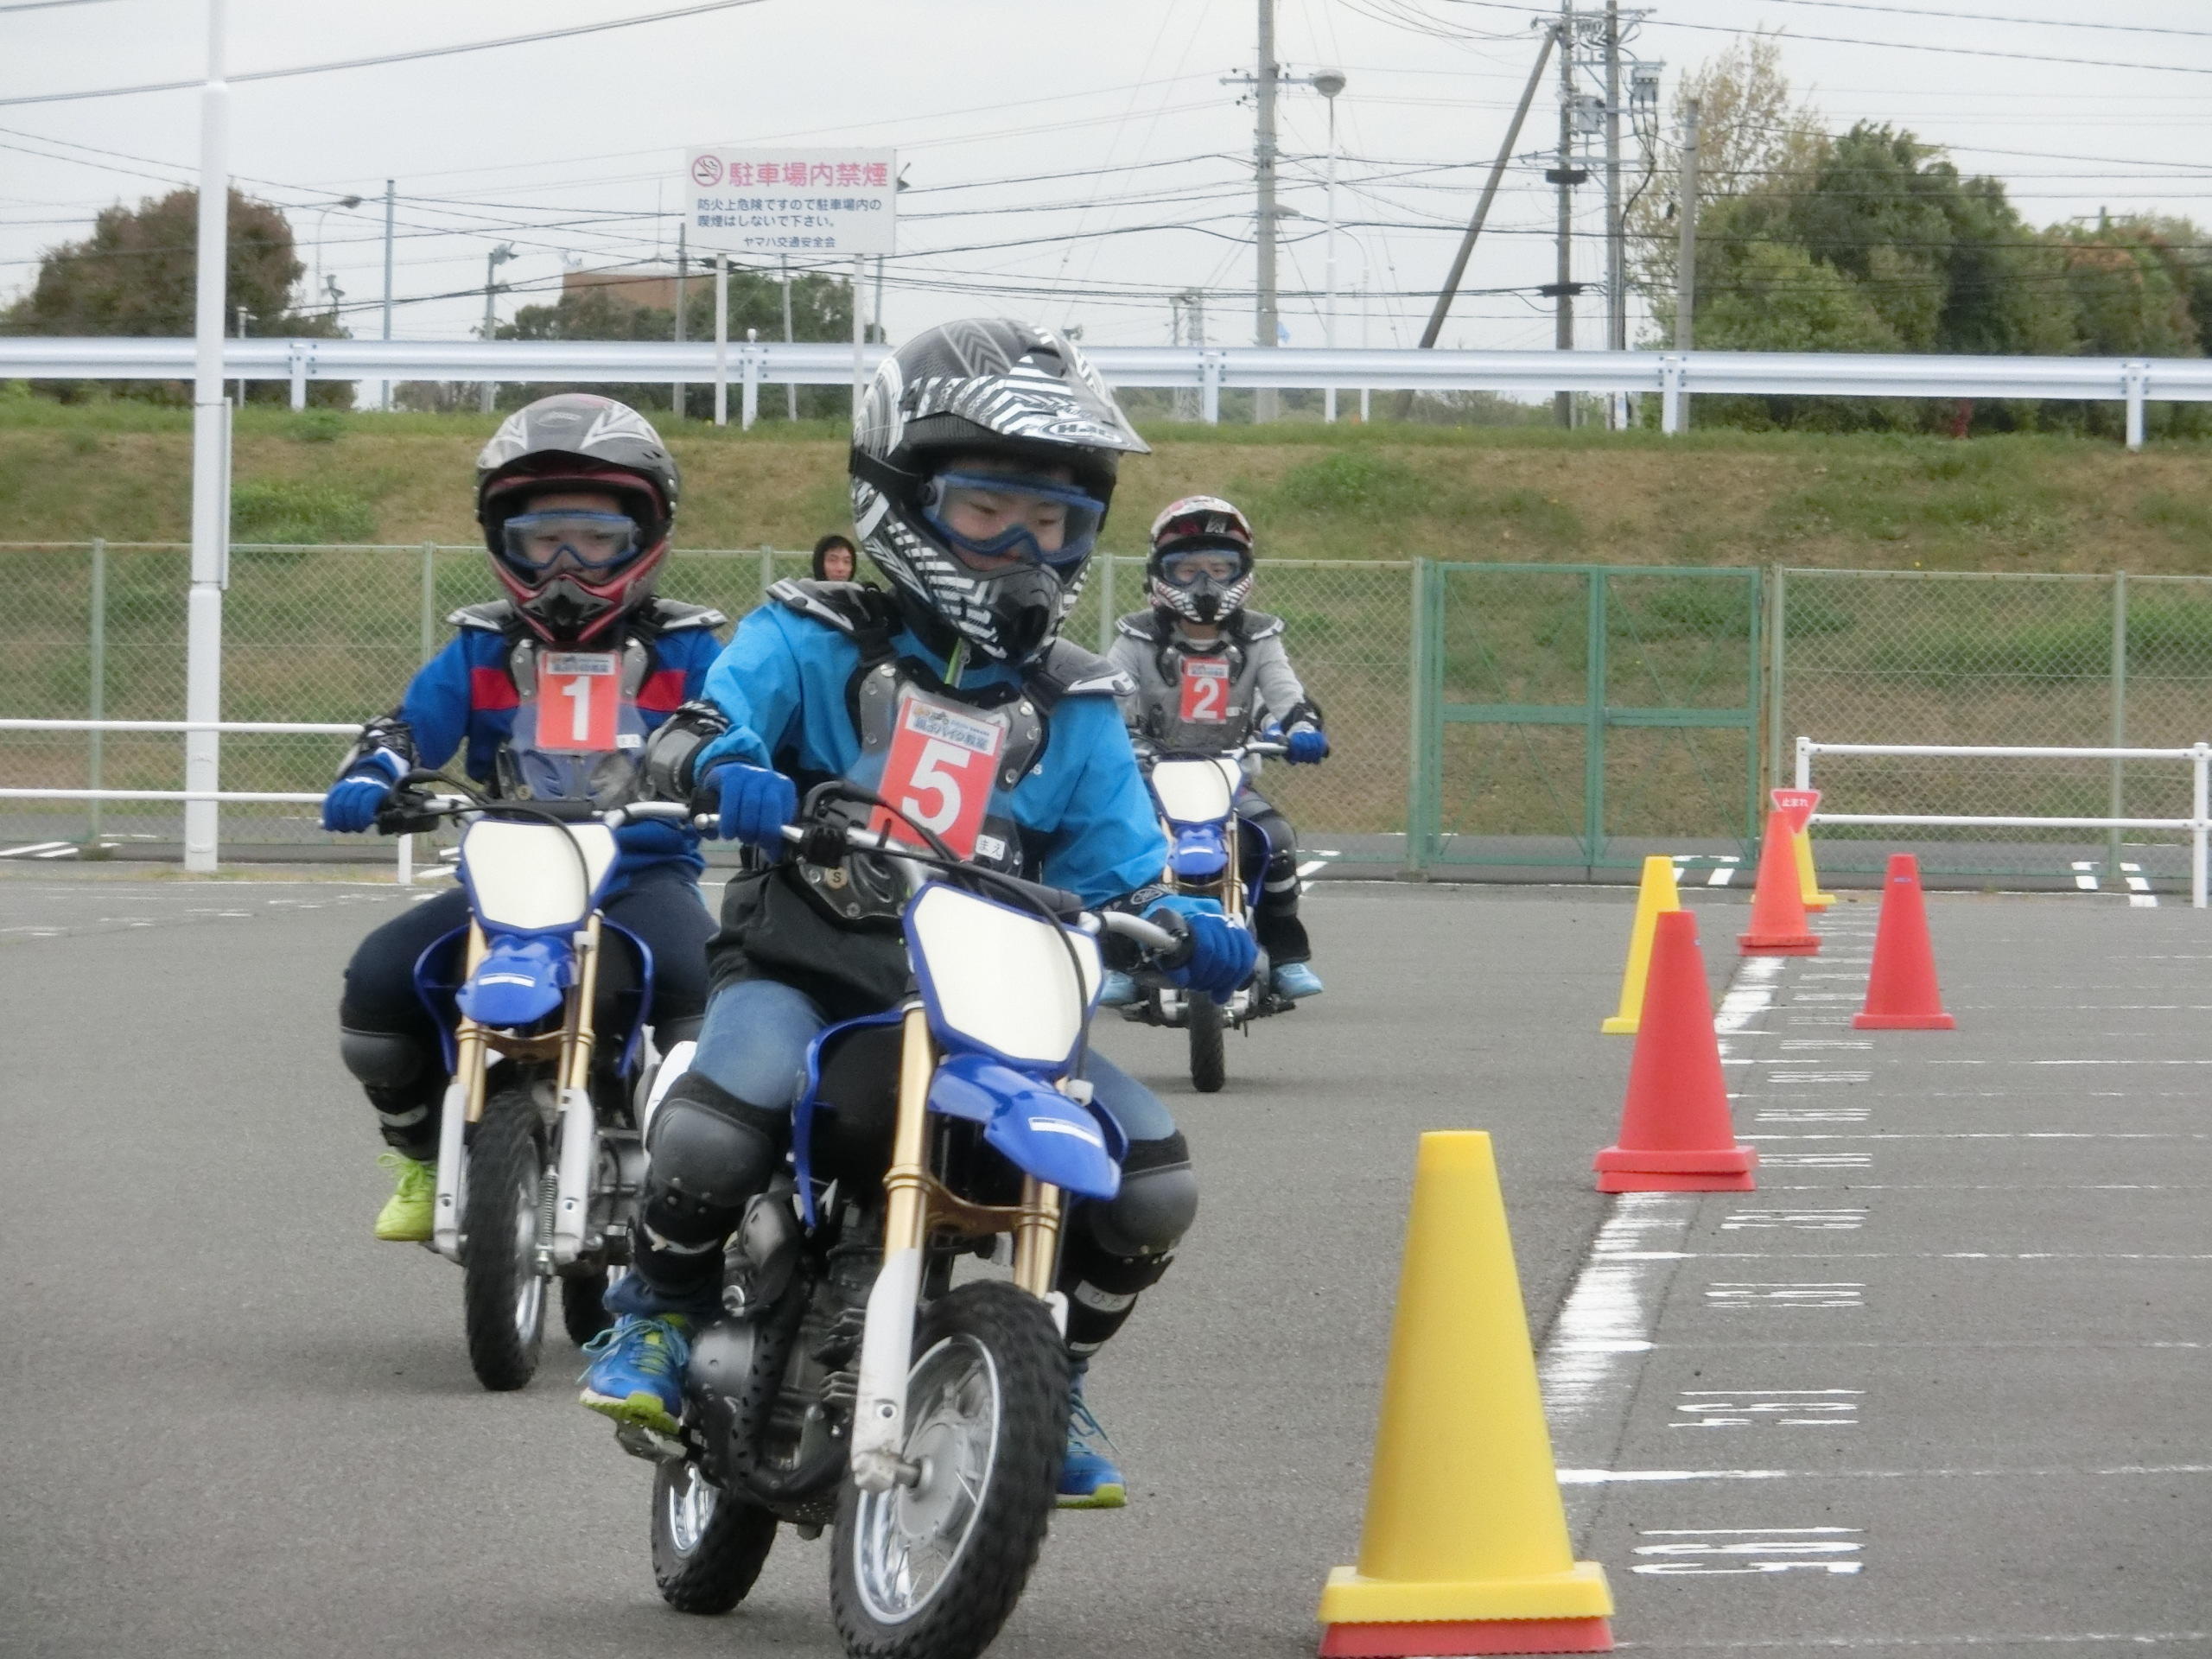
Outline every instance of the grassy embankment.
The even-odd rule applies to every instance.
[[[2133,456],[2105,442],[2058,438],[1910,439],[1698,432],[1681,439],[1535,429],[1168,428],[1154,429],[1154,455],[1131,462],[1109,546],[1135,551],[1153,509],[1179,493],[1212,490],[1248,503],[1274,555],[1322,559],[1424,556],[1459,560],[1703,564],[1781,563],[1840,568],[2191,573],[2212,570],[2212,461],[2198,445],[2159,446]],[[485,427],[478,417],[251,410],[240,416],[235,461],[237,532],[241,540],[468,543],[469,466]],[[187,534],[189,431],[186,413],[121,403],[74,407],[0,397],[0,494],[12,540],[167,540]],[[687,477],[681,543],[693,547],[799,546],[843,519],[842,438],[829,425],[766,423],[749,435],[689,422],[668,429]]]

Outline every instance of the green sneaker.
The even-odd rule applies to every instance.
[[[379,1166],[396,1172],[396,1191],[379,1212],[373,1226],[376,1239],[388,1242],[427,1243],[432,1236],[436,1165],[412,1159],[394,1151],[385,1151],[377,1160]]]

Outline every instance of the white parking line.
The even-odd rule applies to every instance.
[[[65,842],[43,842],[25,844],[0,851],[0,858],[32,857],[47,856],[58,850],[74,851],[73,844]]]

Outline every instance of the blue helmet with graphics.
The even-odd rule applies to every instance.
[[[961,642],[992,658],[1021,664],[1049,644],[1076,601],[1110,503],[1122,454],[1148,453],[1103,379],[1073,344],[1058,332],[995,318],[955,322],[928,330],[900,347],[881,365],[856,416],[850,465],[854,517],[865,550],[889,581],[904,612],[925,642],[944,653]]]

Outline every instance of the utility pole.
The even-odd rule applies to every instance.
[[[496,272],[499,265],[516,257],[512,244],[501,244],[488,251],[482,339],[488,344],[494,339],[496,320],[494,299],[498,288]],[[487,376],[480,385],[480,413],[489,416],[496,410],[496,383]]]
[[[674,290],[675,302],[673,340],[679,346],[686,340],[686,293],[685,282],[688,266],[687,239],[688,217],[679,226]],[[671,387],[671,412],[681,418],[685,409],[685,385],[680,379]]]
[[[1605,66],[1605,181],[1607,257],[1605,283],[1608,305],[1607,349],[1620,353],[1627,348],[1627,304],[1621,137],[1621,29],[1618,0],[1606,0],[1603,41]],[[1608,396],[1608,423],[1610,429],[1624,429],[1627,423],[1626,394],[1616,392]]]
[[[1325,345],[1332,351],[1336,346],[1337,276],[1336,244],[1338,224],[1338,156],[1335,101],[1347,83],[1342,71],[1331,69],[1314,73],[1310,82],[1325,100],[1327,113],[1326,229],[1325,234]],[[1333,423],[1337,417],[1337,389],[1332,383],[1325,391],[1324,423]]]
[[[383,271],[382,339],[388,342],[392,339],[394,293],[393,285],[395,215],[396,198],[394,181],[388,179],[385,197],[384,264]],[[380,408],[388,412],[392,405],[393,383],[388,378],[382,382]]]
[[[231,412],[224,397],[222,328],[227,273],[229,93],[225,79],[225,0],[207,0],[207,72],[201,96],[200,163],[196,206],[194,319],[194,446],[185,712],[188,721],[209,726],[221,719],[223,612],[229,564]],[[219,735],[209,728],[185,735],[185,789],[199,798],[184,805],[185,867],[196,874],[216,868],[219,830]]]
[[[783,338],[785,344],[793,342],[793,323],[791,276],[787,256],[779,257],[782,292],[781,297]],[[793,379],[786,379],[787,419],[795,423],[798,417],[797,382]]]
[[[1678,267],[1674,340],[1675,351],[1684,353],[1693,349],[1694,338],[1696,228],[1698,208],[1700,103],[1693,98],[1686,102],[1677,202],[1679,226]],[[1689,398],[1682,394],[1674,429],[1686,429],[1690,423]]]
[[[1258,51],[1255,149],[1257,280],[1255,344],[1268,350],[1278,346],[1280,330],[1277,269],[1277,219],[1276,191],[1277,142],[1275,103],[1279,70],[1274,54],[1274,0],[1258,0]],[[1279,416],[1279,397],[1274,388],[1255,390],[1255,423],[1272,422]]]
[[[1172,343],[1198,348],[1205,346],[1205,296],[1202,290],[1192,289],[1170,296]],[[1198,387],[1178,387],[1175,393],[1176,419],[1193,423],[1201,417]]]
[[[1587,179],[1587,174],[1573,167],[1574,116],[1573,42],[1574,17],[1568,0],[1562,0],[1558,29],[1561,46],[1558,149],[1555,167],[1548,172],[1547,180],[1557,186],[1556,280],[1544,290],[1555,299],[1555,349],[1570,353],[1574,347],[1574,296],[1579,289],[1572,279],[1573,188]],[[1574,423],[1574,398],[1571,390],[1555,392],[1555,417],[1560,427],[1571,428]]]

